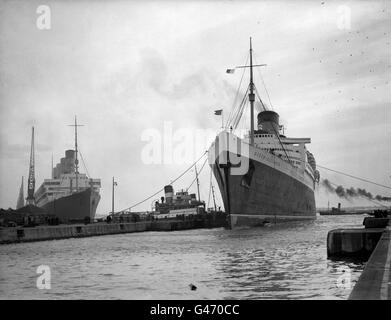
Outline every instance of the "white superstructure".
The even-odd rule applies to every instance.
[[[75,150],[66,150],[64,159],[63,157],[53,170],[52,175],[52,179],[45,179],[39,188],[35,193],[35,197],[37,206],[41,207],[47,203],[54,200],[91,188],[98,193],[99,193],[101,185],[100,179],[94,179],[88,178],[86,174],[82,173],[77,174],[74,172],[75,162]]]

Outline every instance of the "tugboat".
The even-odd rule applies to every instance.
[[[155,201],[155,212],[154,216],[156,219],[167,218],[174,218],[181,215],[186,216],[204,214],[205,212],[205,202],[203,201],[197,200],[195,193],[190,194],[186,191],[182,190],[174,194],[174,190],[172,185],[166,185],[164,188],[165,197],[161,197],[161,202]]]

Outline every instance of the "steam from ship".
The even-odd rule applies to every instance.
[[[335,193],[338,197],[343,198],[350,200],[356,198],[365,198],[370,200],[385,201],[391,201],[391,197],[387,197],[379,195],[373,196],[371,193],[364,189],[351,187],[347,189],[340,185],[336,187],[334,187],[330,181],[326,179],[322,179],[322,183],[321,184],[327,191],[331,193]]]

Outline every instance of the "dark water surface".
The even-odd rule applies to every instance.
[[[341,227],[362,227],[363,215],[347,216],[321,216],[314,222],[294,222],[264,227],[232,230],[218,229],[204,229],[169,232],[150,232],[6,245],[0,246],[0,298],[5,299],[346,299],[352,290],[346,285],[341,285],[341,275],[351,274],[351,286],[355,284],[364,267],[364,263],[327,260],[326,243],[327,231]],[[51,271],[51,290],[37,289],[36,282],[38,277],[37,270],[38,265],[48,265]],[[195,292],[189,289],[190,282],[199,287]]]

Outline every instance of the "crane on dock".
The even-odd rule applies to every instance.
[[[22,208],[24,205],[24,190],[23,192],[24,186],[24,180],[22,175],[22,179],[21,186],[19,191],[19,195],[17,201],[16,209]]]
[[[34,152],[35,154],[34,145],[34,127],[32,127],[32,137],[31,141],[30,160],[29,168],[28,185],[26,203],[28,205],[35,205],[35,199],[34,195],[35,187],[35,157]]]

